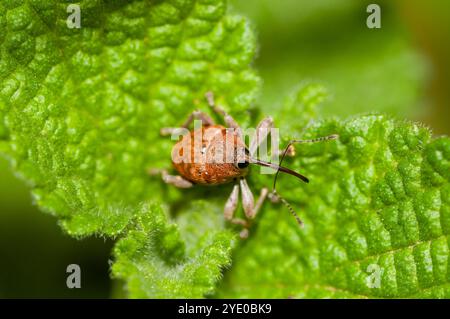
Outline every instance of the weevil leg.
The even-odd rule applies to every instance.
[[[190,115],[183,125],[182,127],[187,128],[190,126],[190,125],[194,120],[195,119],[201,120],[203,125],[205,126],[214,125],[214,121],[213,120],[210,116],[203,112],[198,110],[194,110]]]
[[[178,131],[183,129],[187,129],[195,119],[201,120],[203,125],[205,126],[214,125],[214,121],[213,120],[210,116],[203,112],[198,110],[194,110],[189,116],[180,128],[171,127],[167,127],[161,128],[160,133],[162,136],[166,136],[171,135]]]
[[[162,178],[165,183],[173,185],[176,187],[181,188],[189,188],[193,186],[193,184],[189,181],[185,179],[181,176],[177,175],[170,175],[166,172],[163,172],[162,174]]]
[[[224,210],[224,219],[234,224],[240,225],[244,227],[248,227],[248,222],[243,219],[234,217],[234,212],[235,212],[238,205],[239,199],[239,185],[237,182],[233,187],[233,189],[225,205]]]
[[[183,135],[183,130],[187,130],[186,129],[178,127],[164,127],[160,129],[160,135],[163,136],[170,136],[175,134],[176,133],[178,135]]]
[[[171,175],[165,170],[155,169],[151,169],[148,171],[149,175],[156,175],[161,174],[162,179],[166,184],[170,184],[176,187],[181,188],[189,188],[193,186],[193,184],[192,183],[181,176],[177,175]]]
[[[255,156],[258,149],[261,145],[263,141],[267,138],[270,133],[271,135],[271,130],[274,126],[273,123],[273,119],[270,117],[266,117],[259,123],[256,129],[255,136],[252,138],[249,150],[251,156]],[[294,145],[290,144],[286,152],[286,156],[290,157],[295,156],[295,149]],[[283,149],[277,149],[272,151],[272,156],[279,156],[283,154],[285,150]]]
[[[207,101],[209,105],[213,110],[216,113],[222,116],[227,127],[233,128],[237,131],[240,136],[241,134],[241,129],[237,122],[233,119],[231,115],[230,115],[221,108],[215,104],[214,96],[212,92],[210,91],[205,94],[205,96]]]
[[[252,139],[250,143],[249,151],[251,156],[254,156],[257,150],[260,145],[270,133],[271,128],[273,128],[273,119],[270,117],[266,117],[257,125],[255,134]]]
[[[231,221],[233,219],[234,213],[237,207],[239,198],[239,184],[236,183],[233,187],[233,189],[225,205],[224,210],[224,216],[225,220]]]
[[[240,183],[242,194],[242,198],[243,206],[245,214],[248,219],[253,219],[256,215],[261,207],[268,194],[268,189],[266,188],[261,189],[261,192],[256,204],[255,204],[253,195],[249,187],[245,178],[241,178]]]

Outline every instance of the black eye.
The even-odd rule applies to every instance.
[[[243,169],[249,166],[249,162],[247,161],[243,162],[241,162],[237,163],[237,167],[240,169]]]

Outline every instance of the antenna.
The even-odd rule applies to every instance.
[[[291,140],[283,152],[282,156],[278,165],[280,168],[281,166],[283,161],[291,145],[296,144],[315,143],[325,141],[338,139],[336,138],[340,137],[336,134],[331,134],[333,135],[306,140]],[[276,174],[275,174],[273,186],[273,190],[274,192],[276,188],[276,184],[277,178],[280,170],[277,170]],[[307,184],[309,181],[305,176]]]
[[[299,178],[303,181],[307,183],[309,182],[308,178],[292,170],[286,168],[281,165],[291,145],[296,144],[313,143],[337,139],[339,136],[336,134],[326,136],[308,140],[291,140],[283,152],[282,156],[278,165],[268,163],[270,167],[274,168],[278,166],[278,168],[274,178],[273,188],[272,191],[271,196],[274,201],[280,200],[288,209],[297,221],[301,228],[304,225],[302,221],[296,213],[290,204],[282,197],[277,193],[276,188],[276,183],[278,175],[280,171],[293,175]],[[257,163],[257,164],[267,166],[265,162],[262,164]]]
[[[252,163],[257,164],[261,166],[269,167],[277,171],[277,175],[279,171],[295,176],[300,179],[306,183],[309,183],[309,179],[303,175],[292,170],[288,168],[275,164],[257,159],[249,158],[249,162]]]
[[[305,225],[289,203],[282,197],[277,193],[275,189],[270,193],[270,199],[275,202],[280,201],[286,206],[292,215],[293,215],[300,227],[302,227]]]
[[[309,183],[309,179],[303,175],[288,168],[275,164],[257,159],[255,159],[248,157],[248,162],[256,164],[262,166],[269,167],[276,170],[278,175],[279,171],[295,176],[306,183]],[[297,221],[301,228],[304,225],[302,221],[288,202],[276,192],[275,188],[273,188],[272,193],[269,195],[272,201],[276,202],[281,201],[288,209]]]

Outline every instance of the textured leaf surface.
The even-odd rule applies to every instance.
[[[180,125],[191,111],[202,104],[204,92],[212,90],[222,105],[237,112],[249,109],[259,86],[259,79],[249,67],[254,51],[254,40],[246,21],[239,17],[226,14],[226,2],[221,0],[168,1],[81,1],[81,29],[68,29],[66,23],[68,2],[64,1],[1,1],[0,10],[0,151],[8,157],[14,170],[30,184],[35,202],[41,208],[58,217],[64,229],[74,237],[94,234],[113,236],[127,234],[116,250],[118,259],[117,276],[128,279],[132,296],[200,296],[210,291],[223,266],[228,263],[230,233],[223,232],[198,241],[194,251],[185,251],[174,226],[152,209],[145,209],[142,202],[160,199],[166,195],[159,179],[151,179],[146,172],[149,167],[169,167],[171,140],[159,137],[160,127]],[[141,287],[136,281],[151,282],[151,278],[167,278],[160,282],[160,290],[153,284]],[[149,277],[141,268],[150,271],[158,267],[160,276]],[[140,252],[147,250],[148,259],[133,255],[132,247]],[[155,245],[166,252],[159,254],[151,252]],[[182,265],[173,266],[176,260],[185,259]],[[211,257],[210,266],[204,260]]]
[[[118,242],[115,249],[116,262],[113,267],[114,274],[118,277],[128,280],[128,290],[134,298],[199,298],[214,292],[216,281],[222,277],[222,268],[231,264],[231,246],[234,235],[227,231],[221,231],[219,225],[223,225],[223,219],[217,210],[212,210],[200,203],[196,209],[192,209],[181,217],[177,219],[178,227],[174,224],[168,225],[166,217],[159,206],[143,207],[140,212],[142,216],[136,220],[136,230],[130,231],[126,237]],[[204,229],[212,229],[206,233]]]
[[[449,246],[450,216],[450,140],[446,138],[433,139],[428,129],[412,123],[397,121],[381,115],[366,115],[344,121],[324,120],[310,125],[302,138],[308,138],[335,133],[341,135],[337,142],[297,146],[297,157],[284,163],[304,173],[312,180],[308,185],[300,184],[288,176],[280,176],[279,190],[298,210],[305,222],[305,228],[301,230],[284,208],[273,206],[263,213],[251,239],[235,254],[234,259],[239,261],[227,275],[219,293],[220,297],[376,297],[450,297]],[[300,93],[309,91],[304,89],[296,96],[310,102],[311,97]],[[378,273],[380,279],[376,288],[373,280]],[[299,114],[307,114],[299,106]]]
[[[297,158],[286,160],[286,165],[304,172],[313,181],[307,186],[287,176],[280,176],[279,190],[298,210],[307,225],[301,230],[283,207],[266,203],[247,241],[234,242],[234,234],[224,223],[220,213],[231,185],[208,189],[175,190],[146,175],[148,167],[168,167],[172,142],[159,136],[160,127],[179,125],[194,108],[204,106],[203,93],[211,89],[222,105],[245,126],[257,122],[247,114],[259,86],[259,79],[249,67],[255,48],[252,33],[244,19],[226,14],[226,1],[86,1],[81,3],[82,29],[66,28],[67,2],[37,1],[3,1],[0,5],[0,103],[0,151],[8,157],[15,171],[28,181],[38,206],[57,216],[65,230],[75,237],[96,234],[121,237],[114,249],[113,276],[126,280],[130,297],[195,297],[210,296],[257,297],[449,297],[448,236],[450,225],[450,141],[446,138],[433,139],[427,129],[379,115],[360,116],[344,121],[336,119],[312,121],[319,113],[316,108],[327,94],[321,86],[313,85],[300,87],[273,115],[283,136],[308,138],[334,133],[340,134],[340,141],[297,147]],[[379,266],[382,271],[379,288],[369,288],[367,282],[369,265]],[[249,181],[254,190],[270,184],[272,176],[258,175],[255,169]],[[228,270],[219,290],[214,289],[225,266]],[[155,201],[164,201],[167,205],[160,207]]]
[[[151,183],[145,172],[149,166],[168,165],[169,154],[160,151],[169,148],[170,141],[159,138],[159,128],[164,125],[178,125],[193,109],[195,100],[203,100],[203,94],[208,90],[214,91],[221,102],[237,111],[248,109],[258,85],[258,79],[248,66],[254,51],[253,39],[244,19],[225,15],[226,6],[224,1],[184,1],[82,2],[81,7],[82,29],[70,29],[66,27],[66,1],[4,1],[0,6],[0,21],[2,26],[0,76],[0,114],[1,150],[8,155],[15,170],[30,182],[35,200],[39,206],[61,218],[63,227],[71,234],[84,235],[96,232],[112,235],[118,234],[128,223],[133,214],[120,209],[124,205],[135,205],[141,201],[157,196],[155,190],[159,183]]]

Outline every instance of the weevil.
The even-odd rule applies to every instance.
[[[256,136],[250,142],[249,146],[245,146],[241,128],[231,116],[215,103],[212,92],[207,92],[205,96],[209,106],[216,113],[223,118],[225,126],[215,123],[211,117],[205,113],[198,110],[193,111],[182,126],[184,133],[172,149],[172,165],[180,175],[171,175],[165,170],[150,170],[151,175],[160,174],[164,182],[180,188],[189,188],[195,185],[218,185],[230,183],[235,183],[224,207],[224,219],[234,224],[243,225],[240,238],[247,238],[251,222],[257,214],[266,198],[268,198],[273,202],[281,202],[285,204],[301,226],[302,222],[289,203],[276,192],[276,179],[280,171],[294,176],[306,183],[310,182],[308,178],[301,174],[281,165],[285,156],[295,156],[295,151],[293,145],[297,143],[308,143],[335,139],[339,136],[335,134],[310,140],[292,140],[284,150],[277,150],[282,156],[279,164],[263,161],[255,157],[258,147],[267,137],[273,127],[273,118],[265,117],[256,127]],[[259,196],[256,202],[246,180],[250,163],[271,168],[276,170],[272,193],[265,187],[261,189]],[[234,217],[239,201],[239,192],[241,192],[242,204],[246,219]],[[165,127],[160,130],[161,136],[174,135],[181,128]],[[189,131],[187,130],[195,120],[201,120],[202,126]]]

